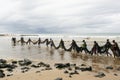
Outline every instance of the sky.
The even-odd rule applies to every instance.
[[[75,34],[84,33],[120,33],[120,0],[0,0],[0,33],[23,33],[27,34],[40,33],[71,33]]]

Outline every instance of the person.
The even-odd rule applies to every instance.
[[[64,42],[61,38],[61,40],[59,46],[63,49],[65,49]]]
[[[12,37],[12,42],[15,47],[16,45],[16,38],[14,37]]]
[[[50,37],[50,45],[52,49],[53,46],[53,41]]]
[[[39,38],[38,40],[38,44],[40,47],[41,42],[41,38]]]
[[[82,52],[84,50],[86,54],[88,52],[87,47],[87,45],[85,40],[81,41],[83,42],[82,47]]]
[[[77,45],[75,41],[73,39],[71,45],[73,50],[76,51],[77,49]]]
[[[108,52],[111,47],[112,44],[110,42],[108,38],[107,41],[105,45],[105,49],[107,49],[105,51],[107,54],[108,57],[108,54],[112,55]]]
[[[23,37],[21,37],[20,42],[21,40],[21,45],[24,45],[25,42]]]
[[[118,44],[115,40],[111,41],[113,42],[112,46],[114,57],[116,56],[120,56],[120,50]]]
[[[98,44],[95,40],[94,43],[92,50],[92,56],[94,52],[96,55],[98,52],[99,45]]]
[[[27,42],[25,43],[28,44],[29,42],[29,46],[32,41],[30,38],[29,38]]]

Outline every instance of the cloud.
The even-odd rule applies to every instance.
[[[114,1],[116,0],[83,0],[85,1],[77,0],[34,0],[0,0],[0,32],[3,33],[96,33],[109,33],[107,32],[115,33],[119,33],[120,17],[120,8],[119,10],[120,5],[120,1],[118,0]]]

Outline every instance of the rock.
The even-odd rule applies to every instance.
[[[32,64],[32,60],[31,62],[29,59],[26,59],[18,61],[20,66],[27,66],[31,64]]]
[[[23,67],[22,69],[21,67],[22,73],[29,71],[27,70],[31,70],[30,69],[29,67]]]
[[[67,68],[70,67],[70,63],[63,64],[61,63],[56,63],[54,66],[59,69]]]
[[[35,64],[31,65],[31,67],[35,68],[39,68],[41,66],[37,65],[33,65]]]
[[[4,63],[3,64],[7,62],[6,60],[2,59],[0,59],[0,63]]]
[[[66,69],[64,72],[65,74],[69,73]]]
[[[81,66],[87,66],[85,64],[81,64]]]
[[[13,72],[13,69],[9,68],[6,69],[8,70],[6,71]]]
[[[75,70],[81,70],[81,69],[78,65],[77,67],[76,65]]]
[[[17,64],[17,61],[12,61],[12,64]]]
[[[115,74],[113,75],[117,76],[119,75]]]
[[[56,80],[64,80],[61,78],[55,78],[57,79],[53,79]]]
[[[50,67],[50,65],[48,64],[46,64],[42,62],[41,62],[37,64],[39,65],[37,66],[44,67]]]
[[[101,78],[105,76],[106,75],[102,72],[100,72],[96,75],[94,76],[97,77]]]
[[[46,67],[45,70],[52,70],[52,68],[48,67]]]
[[[10,76],[13,76],[13,74],[7,74],[8,78]]]
[[[2,70],[0,70],[0,78],[6,77],[5,76],[4,71]]]
[[[36,73],[40,73],[40,71],[36,71]]]
[[[113,67],[111,66],[107,66],[106,69],[113,69]]]
[[[73,69],[70,67],[67,69],[71,71]]]
[[[92,67],[90,66],[91,67],[81,68],[79,69],[82,71],[92,71]]]
[[[75,71],[70,73],[70,75],[79,74],[76,70]]]
[[[120,67],[118,67],[117,70],[120,71]]]

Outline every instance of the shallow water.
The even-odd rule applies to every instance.
[[[36,45],[30,44],[32,45],[26,45],[22,46],[19,44],[18,44],[15,46],[12,45],[11,41],[11,37],[7,37],[9,36],[5,37],[0,37],[0,58],[9,59],[22,59],[26,58],[36,60],[45,60],[49,61],[62,62],[71,62],[80,64],[81,63],[86,63],[90,65],[92,65],[94,63],[98,63],[106,65],[108,64],[111,65],[118,64],[119,66],[120,62],[120,59],[115,59],[112,57],[107,57],[106,55],[98,56],[92,56],[87,54],[87,55],[83,53],[82,54],[78,53],[80,54],[76,54],[73,52],[67,52],[61,49],[57,50],[53,49],[55,48],[46,47],[45,44],[41,44],[41,46]],[[31,39],[35,41],[36,39],[37,41],[38,37],[31,37],[29,35],[29,37],[24,37],[26,41],[27,39],[30,37]],[[61,39],[56,38],[52,39],[54,40],[56,45],[58,45],[58,44],[60,40]],[[65,44],[68,48],[71,42],[70,40],[69,42],[67,38]],[[91,42],[93,41],[87,41],[88,45],[89,50],[92,46]],[[84,40],[81,38],[76,40],[79,40],[80,42],[77,42],[80,46],[82,42],[80,41]],[[17,40],[21,39],[19,38],[21,37],[17,37]],[[42,38],[43,41],[46,38]],[[102,41],[100,44],[104,44]]]

